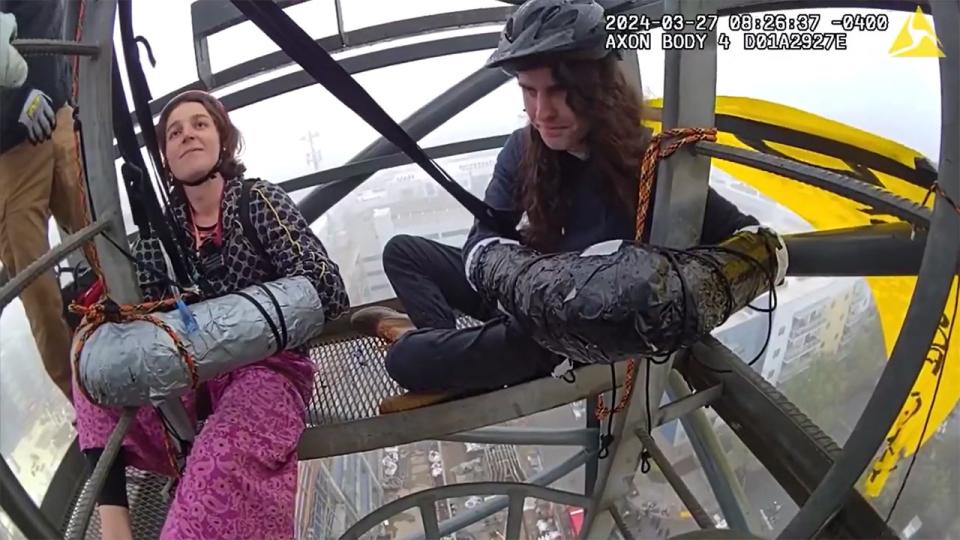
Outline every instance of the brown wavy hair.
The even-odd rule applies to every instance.
[[[164,161],[164,165],[168,178],[173,179],[166,161],[166,130],[170,114],[178,105],[187,102],[194,102],[202,104],[213,120],[219,136],[221,148],[219,157],[221,161],[219,169],[222,176],[226,179],[241,177],[246,170],[245,165],[239,160],[238,155],[243,149],[243,140],[240,131],[232,122],[225,108],[217,98],[206,92],[198,90],[193,90],[181,93],[170,100],[162,110],[156,126],[157,142]]]
[[[644,115],[642,97],[626,81],[615,58],[612,54],[601,61],[544,60],[542,64],[551,67],[555,81],[566,90],[567,103],[580,119],[588,119],[590,124],[585,139],[593,164],[604,182],[596,187],[602,190],[613,208],[633,214],[636,209],[641,159],[650,137],[641,123]],[[519,207],[526,211],[529,225],[523,232],[524,242],[539,251],[548,252],[555,250],[571,202],[562,185],[558,161],[560,153],[547,147],[536,129],[530,124],[525,129],[519,170],[521,186],[517,193]]]

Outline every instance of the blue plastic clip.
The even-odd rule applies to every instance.
[[[195,318],[192,312],[179,296],[176,298],[176,305],[188,334],[192,334],[198,331],[199,327]]]

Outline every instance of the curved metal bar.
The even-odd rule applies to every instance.
[[[926,227],[930,219],[930,210],[910,200],[877,187],[822,168],[763,153],[705,141],[694,145],[695,153],[749,166],[796,180],[821,188],[858,202],[869,205],[918,226]]]
[[[487,49],[495,46],[499,33],[492,32],[451,37],[399,46],[342,59],[339,62],[348,73],[354,74],[399,64],[443,56]],[[305,71],[300,70],[224,96],[221,101],[229,112],[255,103],[309,86],[316,85],[317,81]]]
[[[52,268],[71,252],[81,247],[110,225],[110,220],[114,212],[109,212],[99,220],[64,238],[62,242],[29,265],[6,283],[0,290],[0,311],[4,308],[24,290],[35,279]]]
[[[61,534],[34,503],[4,459],[0,456],[0,505],[23,535],[27,538],[58,538]]]
[[[374,45],[398,39],[407,38],[442,31],[498,23],[505,20],[509,12],[508,8],[480,8],[464,11],[431,15],[395,21],[346,32],[343,36],[335,35],[320,38],[315,41],[331,54],[337,54],[356,48]],[[199,89],[217,90],[255,76],[262,75],[290,64],[292,60],[282,51],[276,51],[211,74],[212,87],[205,88],[201,81],[197,81],[172,91],[152,101],[150,107],[154,115],[158,114],[171,99],[183,91]],[[239,13],[229,2],[224,2],[224,8]],[[194,24],[195,42],[197,39],[197,20]],[[207,2],[195,2],[194,7],[211,3]],[[201,35],[204,38],[216,32],[207,32]],[[218,3],[212,3],[215,9]]]
[[[413,163],[408,155],[401,153],[394,153],[385,156],[351,162],[344,165],[309,174],[283,182],[277,185],[288,192],[292,192],[335,182],[352,177],[365,175],[369,176],[382,170]],[[464,154],[499,148],[503,146],[509,135],[500,135],[437,146],[424,149],[425,153],[433,159]]]
[[[399,46],[357,55],[339,61],[342,67],[352,75],[404,63],[444,56],[493,48],[497,41],[497,32],[451,37]],[[315,80],[305,71],[302,70],[280,76],[224,96],[219,100],[229,112],[258,103],[262,101],[317,84]],[[114,159],[120,159],[119,149],[114,145],[113,149]],[[138,145],[143,146],[142,134],[137,132]],[[484,70],[488,76],[492,73],[499,75],[500,71]],[[505,74],[501,83],[506,80]]]
[[[590,502],[585,496],[542,486],[515,482],[480,482],[442,486],[411,494],[384,505],[360,520],[352,526],[341,536],[341,540],[351,540],[358,539],[377,524],[390,517],[419,506],[426,522],[428,513],[436,519],[432,504],[439,500],[464,497],[497,495],[506,496],[512,500],[516,498],[534,498],[567,505],[582,507]],[[438,528],[432,533],[426,530],[427,538],[437,538],[444,533]],[[425,507],[431,512],[424,512]]]
[[[461,512],[457,516],[442,523],[440,530],[441,535],[448,535],[465,528],[507,507],[509,499],[502,496],[498,496],[467,512]],[[547,486],[562,478],[585,463],[592,458],[596,458],[597,453],[593,451],[580,451],[555,467],[529,479],[525,485]],[[574,505],[582,507],[586,510],[591,508],[591,501],[585,497]],[[433,540],[432,538],[428,539],[423,536],[416,536],[415,538],[406,540]]]
[[[80,43],[73,41],[46,39],[20,39],[14,40],[11,44],[23,55],[77,55],[95,57],[100,53],[99,48],[95,45]]]
[[[534,498],[567,505],[582,507],[590,502],[585,496],[542,486],[516,482],[480,482],[450,485],[433,488],[408,495],[385,505],[364,517],[352,526],[341,536],[342,540],[358,539],[365,533],[383,520],[419,505],[426,521],[426,514],[433,514],[433,503],[444,499],[494,495],[506,496],[510,499]],[[427,538],[437,538],[444,533],[438,528],[433,534],[427,530]],[[424,508],[429,508],[432,512],[423,512]]]
[[[713,4],[718,14],[722,16],[739,13],[801,9],[834,8],[866,8],[905,11],[914,11],[918,4],[925,13],[930,13],[929,1],[925,0],[714,0]],[[641,1],[638,6],[624,11],[628,13],[646,14],[651,20],[651,27],[659,27],[661,16],[665,14],[663,6],[663,0],[652,0],[645,2]],[[523,0],[500,0],[510,2]]]
[[[66,540],[80,540],[85,539],[91,516],[96,506],[96,500],[102,490],[109,472],[120,450],[125,436],[137,412],[137,408],[125,408],[120,416],[116,425],[108,439],[103,452],[76,503],[77,510],[74,514],[74,519],[65,536]]]
[[[400,123],[401,127],[408,132],[413,139],[418,141],[454,116],[504,84],[510,78],[501,70],[486,69],[481,68],[466,77],[426,104]],[[300,209],[307,221],[311,223],[337,203],[371,175],[359,175],[344,179],[315,190],[298,203]],[[396,152],[397,148],[385,138],[380,137],[354,157],[351,161],[373,158]]]
[[[904,322],[890,358],[863,412],[840,455],[806,503],[781,533],[780,538],[812,538],[840,508],[844,500],[872,459],[895,421],[926,359],[926,353],[940,321],[953,279],[957,273],[960,254],[957,243],[957,232],[960,228],[960,214],[938,195],[935,205],[928,238],[917,282]],[[941,128],[940,187],[955,201],[960,193],[960,73],[960,1],[932,1],[934,25],[943,44],[944,57],[940,58],[941,104]]]
[[[512,428],[488,427],[436,438],[445,441],[496,444],[531,445],[558,446],[581,446],[586,447],[594,443],[599,435],[599,429],[572,428],[568,429],[532,428]]]

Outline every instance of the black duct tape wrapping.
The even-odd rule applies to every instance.
[[[621,241],[599,244],[584,251],[545,255],[522,245],[495,242],[481,248],[470,270],[470,277],[481,295],[514,317],[541,347],[580,363],[611,363],[633,357],[665,354],[692,345],[771,287],[778,270],[775,250],[779,241],[773,233],[762,229],[757,233],[741,231],[719,246],[677,250]]]

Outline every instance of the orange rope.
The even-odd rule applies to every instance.
[[[73,133],[76,165],[79,176],[75,179],[78,183],[78,190],[79,198],[74,201],[80,216],[81,222],[79,227],[71,232],[75,233],[79,229],[89,225],[92,221],[85,186],[86,172],[83,165],[80,136],[79,132],[75,129]],[[106,282],[103,278],[102,269],[94,241],[92,239],[84,243],[83,248],[84,254],[96,276],[100,279],[106,292]],[[78,104],[79,88],[79,64],[80,58],[77,54],[72,61],[72,83],[71,100],[73,104]],[[82,41],[83,31],[83,24],[85,13],[85,0],[80,0],[78,14],[78,19],[75,39],[78,43]],[[68,229],[78,225],[74,223],[60,225]]]
[[[716,141],[716,128],[674,128],[654,135],[645,151],[642,159],[635,227],[635,241],[643,241],[651,194],[659,161],[670,156],[685,144],[693,144],[701,140]],[[618,402],[612,410],[606,406],[602,395],[598,395],[596,411],[596,418],[604,421],[610,414],[622,411],[631,396],[635,380],[638,363],[636,359],[632,358],[628,360],[627,371],[624,382],[624,391]],[[665,140],[671,141],[661,149],[661,143]]]

